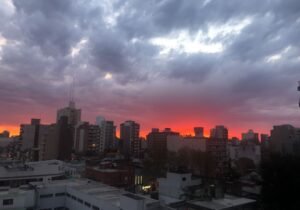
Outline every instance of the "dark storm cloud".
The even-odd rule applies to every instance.
[[[299,64],[300,40],[300,4],[298,0],[253,1],[225,0],[178,0],[151,0],[147,1],[133,0],[128,1],[114,0],[91,1],[83,0],[6,0],[0,7],[0,96],[2,100],[0,114],[4,120],[10,118],[2,110],[10,103],[10,111],[21,115],[21,111],[16,109],[19,103],[28,111],[34,102],[52,110],[54,106],[61,106],[69,92],[71,79],[71,75],[75,75],[75,97],[83,108],[87,109],[86,118],[92,120],[97,113],[123,120],[133,117],[150,126],[156,126],[148,122],[161,117],[166,121],[177,114],[191,120],[200,116],[234,124],[247,119],[252,122],[260,121],[269,126],[274,122],[290,119],[292,123],[299,123],[291,114],[290,110],[296,109],[295,92],[296,81],[300,78]],[[203,50],[190,52],[186,50],[184,40],[176,39],[183,31],[191,40],[198,35],[205,46]],[[167,46],[152,43],[154,38],[163,38],[162,40],[174,39],[166,53],[162,53]],[[223,45],[220,51],[204,51],[216,43]],[[239,29],[232,29],[246,20],[247,24]],[[212,27],[217,33],[209,36]],[[259,110],[255,108],[256,103],[260,103]]]

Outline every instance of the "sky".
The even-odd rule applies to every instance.
[[[17,134],[21,123],[28,123],[31,118],[41,118],[43,124],[55,122],[56,110],[67,105],[72,91],[77,107],[82,108],[82,119],[93,123],[98,115],[103,116],[108,120],[114,120],[117,125],[126,120],[135,120],[141,124],[143,136],[153,127],[163,128],[169,127],[184,134],[193,133],[193,126],[204,126],[206,135],[213,126],[222,124],[228,127],[230,136],[240,136],[240,133],[251,129],[268,134],[273,125],[288,123],[300,127],[300,111],[298,105],[297,81],[300,80],[300,0],[253,0],[249,1],[233,0],[126,0],[0,0],[0,130],[10,130],[13,134]]]

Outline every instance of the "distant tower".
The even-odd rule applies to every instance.
[[[298,91],[300,91],[300,81],[298,81]],[[299,100],[299,108],[300,106],[300,98]]]

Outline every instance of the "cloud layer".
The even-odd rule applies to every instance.
[[[297,105],[298,97],[296,89],[297,82],[300,78],[299,66],[300,62],[300,4],[298,0],[253,1],[191,0],[151,0],[147,1],[133,0],[124,1],[118,0],[87,1],[83,0],[11,0],[5,0],[0,2],[0,128],[8,128],[28,121],[32,117],[41,117],[45,123],[54,121],[56,109],[65,105],[69,101],[70,88],[73,75],[75,79],[75,98],[78,106],[83,109],[83,119],[93,122],[96,115],[102,115],[119,123],[130,118],[141,123],[143,131],[147,132],[152,127],[171,127],[186,133],[190,132],[193,126],[204,126],[208,129],[216,124],[224,124],[228,126],[232,135],[236,135],[241,131],[251,128],[267,133],[273,124],[290,123],[300,127],[299,112]]]

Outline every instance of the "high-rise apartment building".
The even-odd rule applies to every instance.
[[[228,130],[225,126],[221,125],[219,125],[212,129],[211,130],[210,137],[208,141],[207,142],[207,152],[211,154],[213,156],[216,163],[216,174],[217,176],[221,176],[228,172],[229,164],[229,156],[227,148],[228,146]]]
[[[127,121],[126,121],[120,125],[120,138],[123,144],[122,147],[122,153],[127,157],[131,156],[135,157],[139,157],[140,156],[141,148],[141,142],[139,134],[140,130],[140,125],[134,121],[129,121],[131,120]]]
[[[179,134],[178,132],[174,132],[169,128],[164,129],[163,131],[159,131],[159,129],[155,128],[153,128],[151,132],[147,135],[148,149],[152,157],[161,158],[163,159],[166,158],[167,152],[167,142],[168,136],[179,136]]]
[[[94,154],[99,152],[99,146],[100,142],[101,130],[99,126],[97,125],[92,125],[87,122],[83,122],[76,126],[75,131],[75,137],[74,146],[75,152],[80,153],[90,153]]]
[[[294,155],[299,155],[300,149],[300,128],[296,128],[291,125],[280,125],[276,126],[273,126],[273,129],[271,130],[270,143],[270,148],[271,152],[276,153]]]
[[[250,143],[254,143],[258,144],[259,142],[259,134],[254,132],[252,129],[249,129],[248,132],[244,133],[242,133],[242,141]]]
[[[76,109],[75,103],[74,101],[70,101],[68,107],[63,108],[58,110],[57,113],[57,124],[59,120],[62,116],[63,116],[67,117],[68,121],[68,125],[69,124],[73,126],[74,126],[81,121],[81,109]]]
[[[73,143],[74,133],[74,129],[73,125],[69,124],[69,118],[66,116],[62,116],[59,120],[57,124],[57,130],[58,134],[57,138],[58,142],[58,159],[61,160],[65,161],[66,160],[71,160]]]
[[[53,159],[57,158],[57,151],[58,144],[56,124],[48,125],[44,125],[40,123],[40,119],[32,119],[30,124],[22,124],[20,130],[20,138],[22,146],[22,151],[26,152],[26,159],[33,161]]]
[[[210,133],[210,137],[216,139],[224,139],[228,140],[228,130],[225,126],[221,125],[217,125],[216,127],[211,129]]]
[[[106,121],[104,117],[98,116],[96,119],[96,123],[99,127],[101,131],[100,134],[99,150],[100,152],[104,152],[107,150],[109,150],[115,148],[116,134],[116,126],[115,126],[113,121]]]

